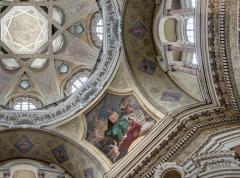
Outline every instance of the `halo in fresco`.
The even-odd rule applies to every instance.
[[[120,95],[107,94],[103,100],[91,111],[86,115],[87,123],[87,141],[88,141],[95,146],[100,150],[113,162],[115,162],[124,157],[135,145],[141,141],[144,136],[151,130],[156,123],[156,121],[145,112],[140,105],[136,99],[133,95],[119,96]]]

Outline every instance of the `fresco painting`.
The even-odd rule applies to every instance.
[[[59,146],[53,149],[52,152],[55,157],[58,161],[60,163],[62,163],[69,160],[69,157],[65,148],[64,145],[59,145]]]
[[[135,145],[141,141],[144,136],[152,129],[156,122],[153,118],[148,115],[141,107],[137,100],[133,95],[123,96],[115,95],[111,94],[107,94],[103,100],[91,111],[86,115],[87,123],[87,137],[86,139],[100,150],[113,162],[115,162],[124,157]]]
[[[162,97],[161,96],[161,101],[178,102],[179,102],[181,98],[182,94],[180,93],[168,90],[166,91],[164,91]]]
[[[142,22],[138,21],[129,29],[129,31],[135,38],[140,40],[140,38],[141,40],[147,31],[146,27],[144,26]]]
[[[235,152],[237,158],[240,159],[240,145],[239,145],[237,146],[236,146],[232,148],[230,149]]]
[[[84,172],[84,177],[87,178],[94,178],[94,169],[92,168],[88,168],[90,169],[85,169]]]
[[[153,75],[155,71],[157,66],[156,65],[155,63],[149,60],[145,59],[141,61],[138,68],[140,68],[138,69],[148,74]]]
[[[34,145],[33,144],[24,134],[21,138],[20,136],[20,139],[15,143],[15,147],[22,153],[26,153],[30,151]]]

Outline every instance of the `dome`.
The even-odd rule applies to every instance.
[[[58,118],[64,119],[64,117],[60,117],[61,113],[67,117],[76,113],[76,111],[80,111],[104,90],[104,87],[108,82],[115,67],[118,62],[118,55],[112,55],[113,53],[119,53],[120,47],[120,42],[115,40],[112,44],[106,42],[111,39],[115,39],[115,36],[108,36],[103,41],[103,36],[108,34],[101,34],[101,42],[97,48],[92,46],[92,40],[87,38],[91,31],[92,27],[87,24],[85,20],[80,18],[93,18],[95,12],[100,14],[100,10],[96,2],[88,6],[95,9],[90,11],[87,7],[80,5],[74,8],[74,4],[64,5],[57,1],[51,7],[42,0],[38,0],[33,4],[26,2],[20,2],[13,6],[11,1],[4,1],[4,6],[2,9],[3,16],[1,19],[1,38],[2,43],[1,50],[1,81],[6,83],[0,86],[0,91],[2,99],[0,103],[5,113],[17,113],[15,108],[11,103],[22,98],[29,100],[33,100],[41,104],[36,107],[29,107],[35,109],[26,109],[41,120],[47,118],[51,115],[51,122],[45,120],[44,123],[57,123]],[[87,71],[88,77],[81,82],[81,87],[74,88],[74,92],[68,92],[68,88],[71,87],[72,80]],[[100,28],[108,28],[103,26],[103,21],[109,21],[108,13],[104,17],[99,16],[102,24]],[[69,8],[74,9],[75,15],[73,12],[69,12]],[[20,113],[24,114],[24,110],[17,109]],[[69,113],[66,115],[64,106]],[[82,3],[77,0],[74,0],[75,3]],[[36,5],[43,3],[41,6]],[[50,111],[55,113],[49,114]],[[116,35],[120,35],[117,31]],[[21,102],[25,103],[25,100]]]

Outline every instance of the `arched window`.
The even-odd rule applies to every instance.
[[[198,63],[196,53],[193,53],[192,60],[192,65],[197,65]]]
[[[186,32],[186,36],[188,41],[192,43],[196,42],[195,41],[195,31],[194,26],[195,26],[194,22],[194,18],[192,17],[188,19],[187,18]]]
[[[62,34],[60,35],[54,40],[53,39],[52,45],[53,43],[53,52],[56,53],[60,52],[64,44],[64,37]]]
[[[94,45],[98,47],[99,49],[102,45],[102,43],[104,34],[103,21],[102,16],[100,12],[98,12],[94,14],[92,18],[91,28],[92,38]]]
[[[191,0],[191,7],[194,8],[196,7],[196,0]]]
[[[83,85],[87,80],[88,77],[86,76],[80,76],[74,80],[71,87],[71,93],[73,93],[83,86]]]
[[[88,79],[90,75],[91,74],[87,71],[83,71],[79,73],[72,78],[73,79],[69,81],[66,87],[67,89],[66,93],[69,95],[74,93],[84,85]]]
[[[39,104],[41,103],[32,98],[27,98],[21,97],[16,99],[15,99],[11,102],[10,103],[10,107],[15,110],[24,111],[33,110],[39,108],[41,104]]]
[[[102,18],[100,19],[99,19],[96,25],[96,34],[98,38],[102,41],[103,39],[103,22]]]
[[[18,64],[18,62],[13,58],[6,58],[1,60],[3,67],[9,70],[16,70],[22,67]]]
[[[16,103],[15,104],[13,107],[14,110],[32,110],[36,109],[36,106],[32,103],[28,101],[20,101]]]

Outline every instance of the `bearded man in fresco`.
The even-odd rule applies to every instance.
[[[106,133],[105,132],[105,136],[110,137],[111,137],[119,143],[120,142],[123,140],[128,131],[129,124],[128,117],[127,115],[119,117],[119,114],[116,112],[112,112],[109,117],[108,120],[108,129]]]

